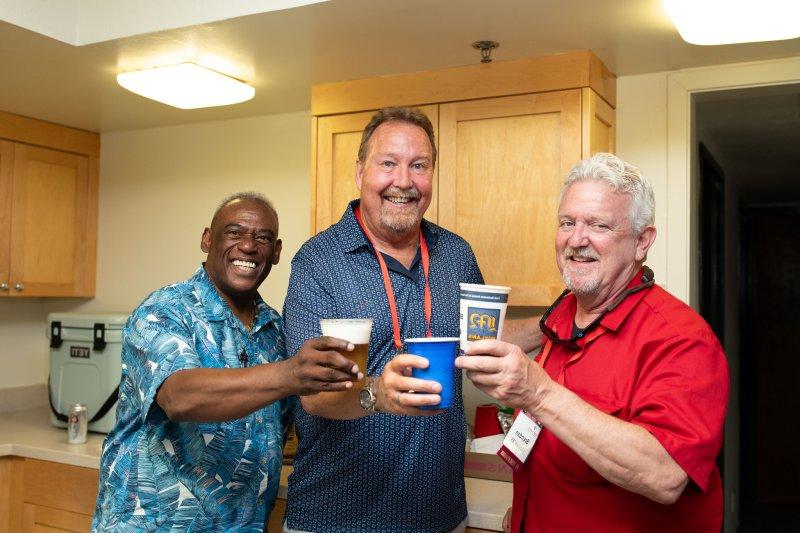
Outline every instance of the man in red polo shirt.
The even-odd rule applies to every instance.
[[[477,387],[504,404],[521,410],[501,452],[515,466],[513,506],[503,523],[507,531],[720,531],[723,517],[722,485],[715,459],[721,448],[723,423],[728,397],[728,368],[722,348],[709,327],[697,313],[653,282],[653,273],[643,263],[655,237],[653,191],[638,169],[609,154],[599,154],[576,165],[565,179],[559,206],[556,242],[557,262],[567,289],[539,322],[546,341],[536,362],[527,357],[520,347],[499,341],[474,342],[457,361]]]

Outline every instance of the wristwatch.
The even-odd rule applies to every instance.
[[[366,381],[359,394],[359,401],[362,408],[363,409],[370,414],[375,413],[376,397],[373,390],[373,386],[375,379],[370,377]]]

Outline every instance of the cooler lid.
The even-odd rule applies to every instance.
[[[51,331],[50,325],[54,322],[60,322],[62,329],[93,330],[95,324],[103,324],[106,330],[113,331],[122,331],[129,315],[114,313],[50,313],[48,316],[48,338],[50,337]]]
[[[117,344],[122,342],[122,332],[127,319],[127,315],[106,313],[99,314],[79,313],[51,313],[48,317],[46,335],[50,342],[50,349],[60,350],[64,341],[75,341],[85,343],[92,343],[94,351],[103,351],[108,343],[113,343]]]
[[[66,312],[62,313],[50,313],[48,316],[48,322],[59,321],[62,323],[62,327],[79,328],[87,328],[91,329],[95,323],[99,323],[104,324],[107,329],[122,329],[124,326],[129,316],[128,314],[114,313],[77,313]]]

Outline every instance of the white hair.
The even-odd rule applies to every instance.
[[[634,235],[638,235],[648,226],[654,224],[655,206],[655,200],[652,188],[642,175],[641,171],[636,167],[625,162],[612,154],[606,153],[597,153],[592,157],[582,160],[571,169],[566,177],[559,196],[559,205],[569,187],[577,182],[588,181],[603,181],[610,185],[615,192],[627,194],[631,197],[631,211],[629,217]]]

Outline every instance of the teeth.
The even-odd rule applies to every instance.
[[[256,268],[256,264],[254,262],[239,260],[233,260],[233,265],[243,267],[250,268],[252,269]]]
[[[407,203],[409,202],[413,199],[409,197],[386,197],[387,200],[393,203]]]

